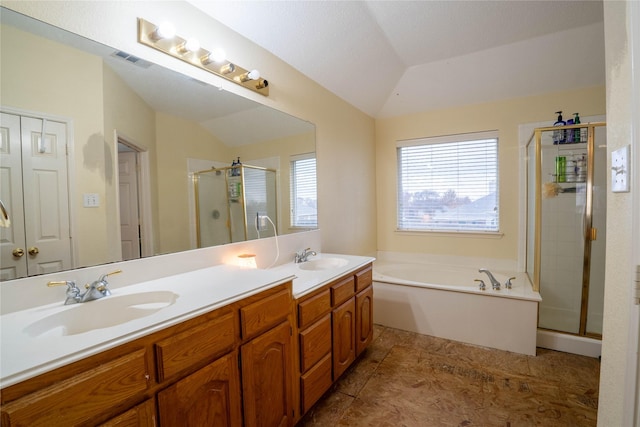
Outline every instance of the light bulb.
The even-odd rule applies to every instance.
[[[189,38],[185,43],[184,47],[187,51],[191,52],[195,52],[199,50],[200,50],[200,42],[195,38]]]
[[[155,40],[165,39],[169,39],[174,37],[176,33],[175,27],[169,22],[164,22],[157,26],[152,35],[151,38]]]
[[[213,62],[222,62],[224,61],[226,57],[226,53],[222,49],[216,48],[201,58],[201,62],[203,65],[207,65]]]
[[[259,71],[254,69],[254,70],[245,73],[235,78],[239,81],[242,82],[246,82],[250,80],[256,80],[260,78],[260,74]]]
[[[226,53],[223,49],[219,48],[214,48],[209,55],[210,59],[214,61],[215,62],[223,62],[226,58]]]

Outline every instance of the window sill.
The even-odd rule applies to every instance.
[[[464,238],[476,238],[497,239],[501,239],[505,234],[501,232],[463,232],[445,231],[427,230],[423,231],[413,230],[400,230],[396,229],[395,233],[402,235],[413,236],[426,236],[441,237]]]

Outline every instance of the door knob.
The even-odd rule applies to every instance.
[[[39,249],[36,247],[31,247],[28,249],[28,253],[33,256],[37,255],[39,253]]]
[[[12,253],[14,257],[19,258],[23,256],[24,254],[24,249],[20,248],[17,248],[13,250]]]

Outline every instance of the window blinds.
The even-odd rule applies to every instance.
[[[290,178],[291,188],[290,195],[291,217],[291,227],[317,227],[317,196],[316,173],[316,160],[314,152],[304,155],[300,155],[292,157],[290,165]]]
[[[498,145],[497,132],[483,132],[472,134],[456,135],[397,142],[398,177],[398,230],[465,232],[499,232],[498,169]]]

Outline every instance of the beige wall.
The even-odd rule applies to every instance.
[[[107,190],[106,194],[107,214],[109,218],[119,218],[120,213],[116,210],[120,203],[116,199],[116,191],[115,187],[118,183],[116,176],[118,172],[117,146],[114,132],[143,151],[147,151],[151,160],[149,166],[151,203],[152,207],[152,216],[156,222],[151,226],[157,236],[157,172],[155,159],[156,155],[155,130],[155,111],[151,108],[134,92],[108,67],[104,66],[103,76],[104,98],[104,121],[106,141],[114,158],[111,164],[104,167],[114,177],[107,180]],[[120,235],[118,230],[113,229],[119,222],[112,220],[108,234],[110,252],[107,258],[111,261],[122,260]]]
[[[189,203],[188,193],[191,182],[188,175],[187,158],[216,160],[231,158],[233,155],[226,146],[216,139],[207,131],[195,122],[158,112],[156,116],[157,171],[158,193],[159,249],[159,253],[166,253],[187,250],[191,248],[190,238]]]
[[[518,168],[520,161],[518,125],[528,123],[546,121],[552,124],[555,120],[554,110],[563,109],[568,119],[573,112],[579,112],[582,117],[605,114],[604,86],[581,90],[562,92],[434,111],[380,120],[376,124],[376,155],[378,230],[378,251],[402,251],[443,255],[468,256],[517,260],[519,239],[519,199],[526,196],[520,193]],[[483,131],[497,130],[499,134],[499,192],[501,237],[489,237],[485,235],[462,236],[451,233],[406,233],[396,232],[396,188],[397,182],[396,141],[400,140]]]
[[[630,193],[607,193],[607,229],[604,321],[601,371],[599,397],[598,425],[603,427],[631,425],[629,401],[634,394],[627,389],[633,379],[629,374],[629,363],[638,357],[635,349],[630,349],[631,311],[631,288],[633,267],[632,248],[640,236],[631,236],[633,197],[639,195],[639,189],[632,186]],[[611,152],[632,142],[632,122],[640,127],[640,119],[631,115],[631,108],[633,96],[637,101],[638,93],[633,94],[630,43],[631,38],[628,18],[630,13],[629,2],[610,2],[604,1],[607,102],[607,142],[608,160]],[[635,141],[632,148],[633,155],[638,156],[639,142]]]
[[[75,184],[75,193],[71,194],[70,206],[74,213],[77,232],[75,246],[80,249],[75,255],[75,265],[85,266],[103,262],[107,257],[109,244],[106,237],[108,233],[95,233],[94,230],[108,230],[106,189],[110,184],[110,171],[104,166],[108,156],[108,143],[104,137],[103,114],[102,68],[101,59],[21,31],[9,26],[2,26],[1,35],[2,48],[0,102],[2,106],[26,110],[35,114],[51,115],[71,120],[73,127],[71,150],[74,162],[71,166],[74,171],[70,178]],[[83,193],[97,193],[101,201],[100,208],[83,208],[82,197]]]

